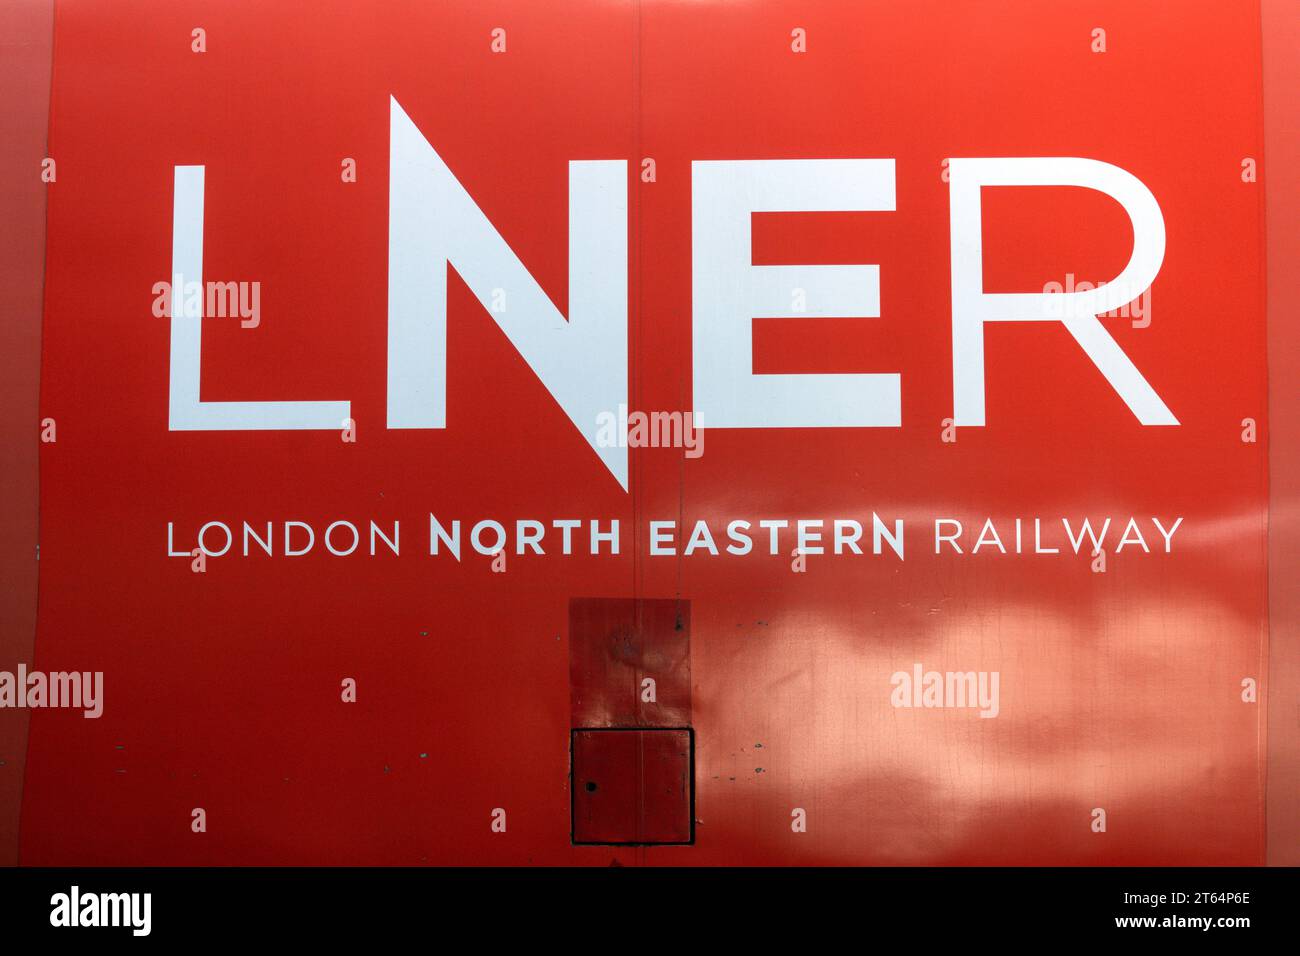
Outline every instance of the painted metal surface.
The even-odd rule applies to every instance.
[[[0,667],[11,668],[16,661],[32,661],[37,616],[38,522],[38,444],[34,427],[39,420],[38,403],[45,246],[46,186],[35,173],[46,159],[53,30],[53,0],[15,0],[0,7],[0,111],[4,131],[0,141],[0,221],[0,343],[0,406],[7,410],[0,418],[0,662]],[[18,863],[19,825],[29,722],[27,711],[0,711],[0,867]]]
[[[575,844],[689,844],[692,839],[692,749],[689,729],[609,729],[573,731],[573,840]]]
[[[688,727],[692,724],[691,684],[690,603],[684,600],[577,598],[570,602],[568,628],[572,725],[576,728],[619,727]]]
[[[1267,242],[1270,417],[1269,468],[1269,625],[1270,631],[1266,806],[1268,810],[1267,863],[1300,867],[1300,578],[1294,570],[1300,562],[1300,407],[1295,400],[1295,382],[1300,380],[1300,328],[1292,319],[1300,307],[1300,235],[1292,226],[1300,217],[1300,179],[1271,176],[1267,185]],[[1267,156],[1270,168],[1284,169],[1300,157],[1300,64],[1300,5],[1292,0],[1267,0],[1262,4],[1264,64],[1263,78]]]
[[[1260,183],[1243,179],[1243,160],[1262,155],[1258,6],[1189,1],[1178,12],[1121,4],[571,2],[564,18],[538,4],[67,4],[57,10],[50,146],[60,177],[50,194],[41,411],[59,421],[58,442],[41,446],[41,582],[36,667],[105,672],[105,715],[34,710],[23,793],[24,864],[384,863],[855,863],[1252,864],[1265,860],[1263,705],[1243,698],[1243,680],[1263,681],[1267,652],[1267,406]],[[630,407],[689,411],[693,378],[693,161],[894,158],[894,211],[753,214],[752,264],[879,264],[879,318],[756,318],[752,362],[756,374],[899,373],[900,428],[705,428],[705,449],[633,448],[627,492],[611,476],[468,285],[454,272],[447,282],[447,428],[386,429],[390,96],[403,108],[562,313],[569,308],[569,162],[620,159],[628,163]],[[985,342],[987,424],[954,429],[949,158],[1089,156],[1128,170],[1158,199],[1168,243],[1144,313],[1104,319],[1105,328],[1179,419],[1176,427],[1143,427],[1062,326],[1048,323],[990,323]],[[570,831],[570,599],[595,596],[689,602],[696,797],[694,846],[628,848],[573,846]],[[208,401],[349,399],[356,441],[316,431],[168,431],[169,320],[151,315],[152,289],[171,267],[174,168],[205,165],[204,272],[215,279],[261,283],[261,323],[204,322],[201,396]],[[983,288],[1007,293],[1117,275],[1134,241],[1124,209],[1095,191],[1038,187],[983,189]],[[545,555],[428,554],[428,517],[546,523]],[[858,520],[871,540],[872,515],[905,522],[905,554],[793,554],[798,520]],[[284,555],[285,523],[347,521],[402,526],[402,552]],[[202,574],[168,551],[168,522],[183,553],[209,520],[273,528],[277,553],[210,557]],[[899,689],[919,671],[985,675],[986,707]],[[751,521],[758,545],[746,554],[680,553],[701,519],[724,545],[730,521]],[[1083,520],[1109,524],[1104,563],[1069,542]],[[588,553],[585,521],[622,527],[621,553]],[[654,554],[650,521],[677,521],[674,554]],[[939,519],[961,521],[960,551],[934,541]],[[551,521],[584,520],[568,555]],[[772,555],[759,520],[785,521]],[[1118,546],[1131,518],[1146,545]],[[988,521],[1002,546],[976,546]]]

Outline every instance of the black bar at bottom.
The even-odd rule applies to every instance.
[[[526,944],[549,941],[587,951],[626,947],[690,945],[707,931],[738,942],[764,943],[777,929],[820,947],[847,932],[865,946],[901,933],[921,947],[946,939],[976,944],[1090,938],[1184,941],[1196,937],[1230,945],[1258,933],[1285,938],[1295,926],[1300,870],[1253,868],[1072,868],[686,869],[629,867],[616,869],[388,869],[362,868],[58,869],[0,869],[0,930],[6,942],[34,935],[92,945],[112,940],[148,945],[147,940],[217,942],[283,938],[331,943],[350,940],[388,945],[406,937],[460,949],[513,936]],[[148,894],[148,934],[144,935],[144,896]],[[70,925],[117,920],[118,926]]]

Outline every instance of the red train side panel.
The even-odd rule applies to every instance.
[[[137,3],[63,5],[57,10],[49,153],[59,164],[50,202],[40,411],[59,431],[41,450],[41,589],[34,670],[103,672],[103,715],[33,709],[19,857],[24,864],[813,864],[1252,864],[1264,862],[1267,444],[1259,13],[1256,5],[1189,2],[1170,12],[1119,3],[572,3],[563,18],[539,4]],[[347,402],[337,427],[177,429],[178,383],[188,382],[179,313],[154,309],[196,221],[203,278],[258,291],[257,313],[203,318],[194,385],[201,403]],[[621,415],[702,412],[675,447],[609,449],[575,404],[620,369],[551,347],[547,334],[617,330],[624,317],[591,298],[619,276],[573,265],[608,260],[626,234],[626,347],[626,389],[605,411]],[[982,322],[973,341],[963,301],[1021,308],[1010,296],[1109,284],[1154,239],[1142,192],[1157,203],[1162,243],[1156,279],[1102,319]],[[454,249],[423,272],[447,318],[442,346],[429,311],[413,311],[428,350],[405,353],[392,280],[413,248]],[[393,369],[414,354],[436,378],[439,346],[446,380],[412,392],[421,410],[445,393],[445,427],[393,427]],[[614,830],[578,830],[597,811],[576,762],[589,744],[611,748]],[[812,386],[897,397],[897,422],[888,404],[747,400],[711,427],[705,396],[812,394]],[[1115,190],[1033,181],[1043,164],[980,166],[974,160],[1095,160]],[[504,244],[475,246],[433,216],[405,234],[392,226],[423,201]],[[711,352],[723,325],[710,301],[736,304],[752,352]],[[483,216],[475,220],[445,174],[399,126],[393,101]],[[181,169],[202,167],[201,192],[187,213]],[[583,656],[624,633],[632,658]],[[982,369],[982,425],[961,401]],[[673,801],[659,818],[635,802],[662,789]],[[1129,368],[1177,423],[1159,423]],[[585,220],[626,225],[592,241]],[[732,277],[768,284],[744,300]]]

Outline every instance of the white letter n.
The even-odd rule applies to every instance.
[[[627,450],[624,442],[597,442],[602,413],[613,412],[627,401],[627,161],[577,161],[569,163],[569,317],[567,321],[398,103],[391,97],[390,149],[388,395],[388,428],[442,428],[446,427],[447,303],[447,267],[452,265],[621,486],[627,490]],[[494,308],[494,290],[506,290],[505,308]]]

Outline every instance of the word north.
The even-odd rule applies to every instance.
[[[390,96],[387,383],[388,429],[443,429],[447,423],[447,271],[453,267],[624,491],[628,490],[629,442],[604,436],[601,412],[628,404],[628,161],[576,160],[569,162],[569,314],[564,316],[397,100]],[[1152,284],[1164,260],[1166,236],[1162,211],[1150,190],[1129,172],[1098,159],[1050,157],[954,158],[948,160],[953,426],[985,425],[985,325],[1003,322],[1059,322],[1143,426],[1179,425],[1178,420],[1098,318],[1137,299]],[[752,360],[754,319],[880,318],[880,265],[752,264],[751,219],[754,213],[861,212],[896,213],[895,159],[694,160],[691,167],[692,413],[711,428],[897,428],[902,426],[901,373],[837,374],[754,374]],[[1115,278],[1067,291],[988,293],[983,285],[982,190],[986,187],[1081,186],[1115,199],[1131,221],[1131,259]],[[171,298],[169,429],[175,431],[339,429],[354,420],[350,400],[201,401],[201,317]],[[171,273],[202,285],[205,166],[175,166]],[[1071,397],[1060,414],[1069,419],[1076,398]],[[540,226],[559,233],[563,223]]]

